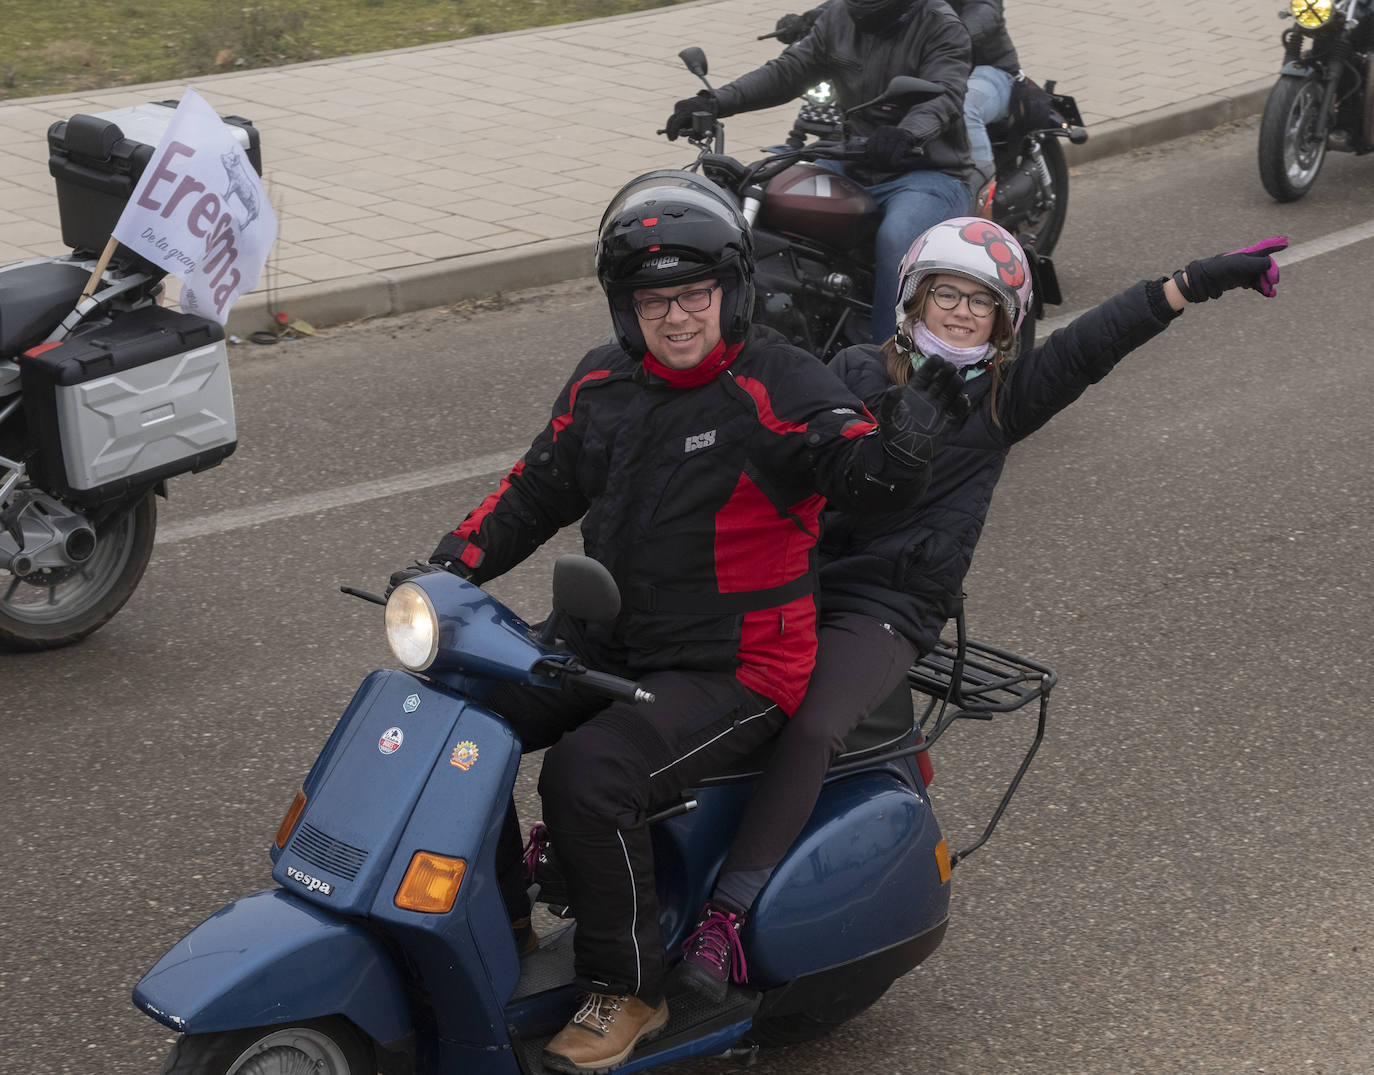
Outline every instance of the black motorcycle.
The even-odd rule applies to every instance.
[[[777,148],[749,165],[724,153],[724,124],[709,112],[698,112],[684,136],[699,152],[690,166],[734,196],[752,230],[756,256],[754,320],[780,331],[789,341],[827,361],[845,346],[871,342],[874,240],[882,212],[863,186],[814,162],[863,159],[865,139],[844,137],[847,117],[874,109],[904,108],[945,91],[929,80],[899,75],[880,96],[836,116],[833,139]],[[1036,319],[1043,314],[1043,304],[1062,302],[1052,262],[1028,241],[1027,252],[1034,276],[1034,307],[1023,320],[1018,343],[1023,351],[1034,345]],[[708,63],[700,48],[688,48],[678,54],[688,68],[705,83]]]
[[[1268,97],[1261,121],[1258,148],[1259,173],[1265,189],[1276,201],[1287,202],[1304,198],[1315,182],[1329,150],[1364,154],[1374,150],[1374,13],[1368,0],[1291,0],[1290,10],[1280,11],[1280,18],[1294,17],[1296,24],[1283,31],[1284,59],[1279,78]]]
[[[1051,255],[1062,233],[1067,216],[1069,192],[1069,167],[1059,139],[1078,145],[1088,138],[1075,98],[1055,92],[1056,82],[1048,79],[1042,87],[1022,74],[1015,83],[1010,116],[987,127],[994,154],[995,175],[984,191],[976,192],[978,200],[972,211],[995,221],[1016,236],[1023,246],[1033,246],[1040,255]],[[785,142],[790,148],[801,148],[809,137],[830,141],[839,135],[841,115],[828,82],[810,88],[803,96],[798,114]]]

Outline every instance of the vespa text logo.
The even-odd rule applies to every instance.
[[[686,454],[710,447],[716,442],[716,431],[712,430],[702,433],[686,437],[684,450]]]
[[[403,707],[403,711],[408,714],[416,712],[420,705],[420,697],[416,694],[411,694],[404,700]]]
[[[331,884],[304,872],[294,867],[287,866],[285,871],[288,878],[302,885],[309,891],[313,892],[318,891],[323,895],[328,896],[332,894],[332,888]]]
[[[386,730],[379,739],[378,748],[383,755],[391,755],[401,748],[404,738],[404,732],[399,727],[393,727]]]

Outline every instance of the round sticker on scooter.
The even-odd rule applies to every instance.
[[[384,755],[390,755],[394,753],[401,747],[404,737],[403,731],[398,727],[391,727],[383,733],[378,743],[378,749]]]

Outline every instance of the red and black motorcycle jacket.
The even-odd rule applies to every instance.
[[[585,552],[606,566],[621,588],[622,610],[614,622],[580,627],[578,650],[599,668],[633,677],[657,669],[733,671],[741,682],[792,712],[800,701],[813,667],[816,644],[816,550],[820,512],[828,499],[856,511],[889,510],[918,496],[926,480],[887,458],[868,413],[824,365],[768,328],[754,327],[743,345],[708,356],[702,367],[677,374],[647,356],[641,362],[612,342],[587,353],[556,400],[550,421],[499,486],[439,547],[479,584],[510,570],[563,526],[580,519]],[[713,361],[718,369],[706,383],[691,385]]]
[[[859,613],[892,624],[923,653],[929,652],[958,605],[967,573],[1009,451],[1015,443],[1033,433],[1109,373],[1123,357],[1163,331],[1177,315],[1165,301],[1161,280],[1136,284],[1084,314],[1003,369],[997,399],[997,422],[993,421],[989,397],[994,387],[988,372],[966,381],[970,408],[968,416],[949,432],[930,464],[931,483],[915,502],[896,511],[859,517],[844,511],[825,511],[820,554],[823,611]],[[873,404],[891,383],[881,350],[862,344],[840,352],[830,365],[860,398]]]

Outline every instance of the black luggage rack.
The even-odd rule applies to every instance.
[[[914,664],[908,672],[908,682],[912,690],[928,698],[917,720],[925,736],[919,749],[927,751],[952,724],[961,719],[992,720],[996,715],[1013,712],[1038,699],[1038,716],[1035,736],[982,835],[971,846],[951,855],[951,866],[983,845],[991,835],[1044,738],[1049,695],[1057,681],[1057,675],[1052,669],[1017,655],[968,638],[962,605],[955,617],[956,638],[952,644],[943,637],[932,652]]]

